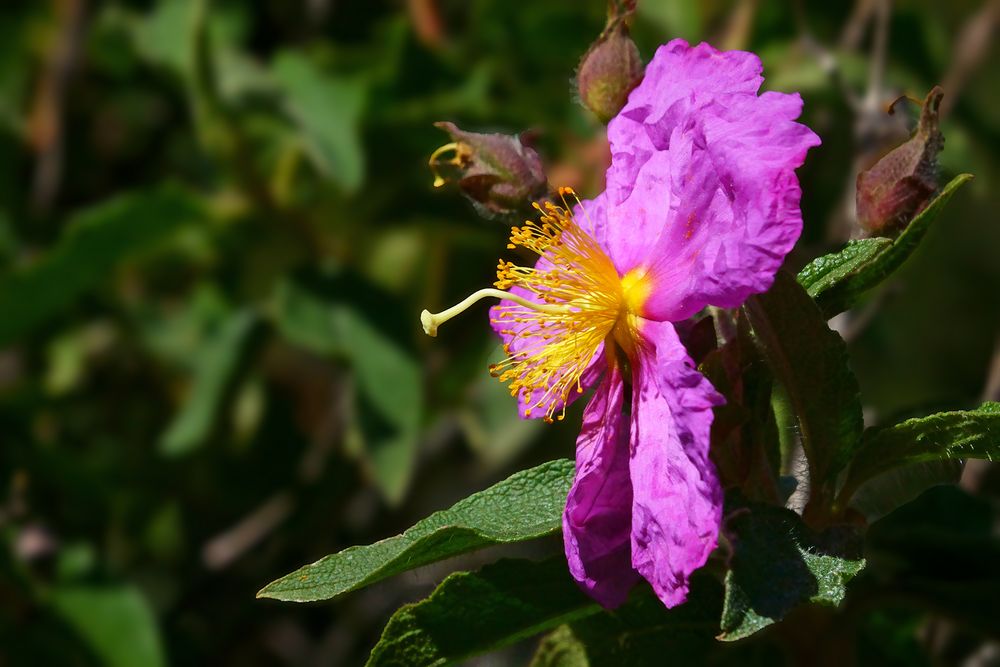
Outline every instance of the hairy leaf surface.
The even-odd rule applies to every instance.
[[[560,556],[540,562],[507,559],[485,567],[479,572],[452,573],[426,600],[401,607],[390,619],[368,662],[369,667],[404,665],[411,667],[427,667],[454,664],[464,659],[517,641],[573,620],[598,613],[601,607],[580,590],[569,574],[565,559]]]
[[[522,541],[557,533],[561,527],[561,516],[574,472],[574,463],[568,460],[557,460],[515,474],[507,479],[419,522],[402,534],[371,545],[352,547],[305,566],[271,583],[259,592],[258,596],[298,602],[328,599],[411,569],[473,550],[495,545]]]
[[[730,641],[746,637],[781,619],[794,608],[807,602],[838,606],[845,595],[847,583],[864,568],[865,562],[859,552],[856,536],[851,529],[836,528],[819,535],[809,530],[797,514],[787,509],[764,505],[753,505],[732,513],[726,528],[734,549],[730,570],[725,579],[726,587],[720,639]]]
[[[874,238],[851,241],[841,251],[818,258],[805,267],[798,275],[798,280],[818,302],[826,317],[831,317],[850,308],[864,293],[878,285],[900,268],[922,241],[927,231],[952,196],[960,187],[973,178],[971,174],[960,174],[950,181],[932,201],[916,216],[896,239]]]
[[[1000,460],[1000,403],[988,402],[975,410],[947,412],[911,419],[889,427],[866,431],[860,449],[852,461],[844,487],[844,497],[849,498],[852,492],[867,480],[892,468],[933,460],[975,458],[989,460]]]

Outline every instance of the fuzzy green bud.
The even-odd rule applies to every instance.
[[[577,70],[576,81],[579,97],[583,105],[595,114],[601,122],[607,123],[623,108],[631,91],[641,80],[644,70],[638,49],[630,37],[624,20],[616,19],[610,24],[584,55]]]

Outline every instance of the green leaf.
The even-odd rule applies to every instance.
[[[866,430],[860,448],[851,463],[841,497],[846,500],[863,482],[894,467],[935,460],[976,458],[990,460],[1000,459],[1000,403],[989,402],[974,410],[938,413],[930,416],[911,419],[889,427]]]
[[[57,588],[51,592],[50,602],[55,611],[69,624],[86,643],[102,664],[111,667],[156,667],[166,664],[156,621],[144,597],[135,588],[127,587],[66,586]]]
[[[733,512],[726,524],[726,532],[734,547],[730,570],[726,575],[720,639],[730,641],[746,637],[779,620],[805,601],[838,606],[845,594],[847,582],[864,569],[865,561],[858,553],[857,536],[848,528],[835,528],[818,535],[806,528],[798,515],[787,509],[764,505],[753,505]]]
[[[590,662],[587,655],[587,650],[582,640],[576,636],[573,628],[564,624],[542,639],[529,667],[590,667]]]
[[[798,421],[803,448],[807,457],[814,498],[819,498],[835,480],[838,473],[847,463],[860,437],[863,425],[857,380],[849,369],[846,346],[840,336],[830,329],[816,304],[793,278],[784,272],[779,272],[772,287],[767,293],[751,297],[744,306],[763,356],[786,391]]]
[[[323,71],[307,58],[295,52],[285,51],[278,54],[272,64],[272,73],[285,91],[287,111],[301,132],[302,148],[322,174],[349,192],[356,190],[363,182],[364,156],[359,127],[366,103],[367,92],[365,84],[357,79],[338,77]]]
[[[290,342],[304,349],[326,356],[346,356],[350,354],[349,346],[346,341],[339,340],[332,335],[331,305],[309,290],[291,281],[284,281],[278,285],[272,305],[271,314],[275,325],[282,336]]]
[[[341,304],[331,308],[331,328],[338,340],[351,342],[349,358],[360,390],[355,425],[363,445],[365,455],[377,484],[391,504],[401,501],[408,487],[414,468],[423,410],[423,391],[421,370],[413,357],[406,353],[358,312]]]
[[[191,195],[174,187],[162,187],[155,190],[123,195],[73,216],[55,248],[30,267],[10,275],[0,285],[0,347],[6,346],[40,326],[57,314],[66,309],[81,295],[94,288],[121,262],[155,245],[185,225],[203,218],[203,210]]]
[[[568,460],[557,460],[515,474],[506,480],[461,501],[448,510],[438,512],[419,522],[400,535],[366,546],[355,546],[305,566],[273,582],[260,591],[257,596],[299,602],[329,599],[411,569],[473,550],[495,545],[523,541],[557,533],[561,527],[561,516],[574,473],[574,463]]]
[[[347,362],[354,372],[358,393],[350,434],[380,489],[390,503],[397,503],[403,498],[413,472],[423,412],[422,372],[415,359],[369,321],[363,313],[346,302],[326,302],[316,294],[290,282],[279,286],[274,308],[276,324],[286,338],[317,353],[337,357]]]
[[[885,516],[900,507],[912,501],[929,488],[939,485],[956,483],[960,480],[964,463],[960,460],[934,460],[894,468],[879,474],[860,484],[850,497],[849,506],[863,515],[869,524]]]
[[[680,664],[696,664],[715,643],[722,591],[717,583],[708,577],[696,577],[686,603],[668,611],[646,586],[638,587],[625,605],[608,613],[581,591],[569,574],[565,559],[561,555],[542,562],[504,560],[473,573],[464,572],[451,575],[426,600],[400,608],[389,621],[369,660],[369,667],[396,665],[423,667],[450,665],[513,643],[562,624],[566,624],[543,641],[532,667],[641,664],[657,664],[667,651]]]
[[[570,621],[599,612],[600,606],[580,590],[569,574],[565,558],[559,556],[540,562],[520,560],[502,560],[475,573],[463,572],[452,574],[425,600],[401,607],[391,617],[369,659],[367,666],[405,665],[409,667],[427,667],[453,664],[470,657],[507,645]]]
[[[422,394],[421,373],[414,359],[373,325],[356,310],[335,305],[330,308],[330,326],[334,336],[349,345],[349,358],[356,372],[359,385],[377,411],[395,424],[413,432],[419,425],[422,406],[420,398]]]
[[[711,577],[695,575],[687,601],[674,609],[668,609],[644,586],[636,590],[628,602],[617,610],[594,614],[557,629],[542,640],[530,667],[601,667],[605,665],[663,665],[665,656],[670,656],[670,664],[688,665],[713,664],[708,658],[710,653],[719,646],[714,637],[718,633],[722,594],[720,585]]]
[[[199,351],[192,385],[183,406],[174,418],[160,440],[160,449],[165,455],[175,456],[187,453],[202,444],[209,435],[227,393],[231,389],[253,331],[256,320],[252,313],[244,311],[233,315],[219,327]]]
[[[856,278],[857,274],[893,244],[892,239],[878,237],[849,241],[845,247],[839,251],[816,258],[800,271],[797,277],[798,281],[814,299],[819,299],[826,291],[837,288],[840,283]]]
[[[181,78],[190,77],[193,66],[193,53],[192,42],[194,38],[195,22],[198,10],[197,0],[172,0],[174,1],[157,3],[154,9],[131,25],[135,46],[139,53],[148,60],[169,69]]]
[[[898,269],[919,245],[930,226],[958,188],[973,178],[971,174],[961,174],[953,179],[942,190],[910,223],[900,236],[887,245],[883,239],[871,239],[849,243],[841,252],[816,259],[799,274],[799,280],[819,303],[826,317],[831,317],[850,308],[862,294],[878,285]]]
[[[274,86],[263,68],[249,58],[236,44],[241,40],[238,12],[219,6],[210,6],[210,0],[171,0],[157,4],[152,11],[130,20],[127,24],[136,52],[153,65],[170,73],[182,87],[198,137],[205,148],[218,157],[231,158],[236,135],[246,131],[246,127],[234,128],[241,120],[232,113],[235,99],[243,92],[271,93]]]
[[[919,245],[930,226],[953,195],[961,186],[974,178],[972,174],[964,173],[957,176],[944,186],[939,194],[918,214],[914,218],[902,233],[895,240],[893,244],[872,268],[875,272],[872,276],[875,285],[900,267]]]

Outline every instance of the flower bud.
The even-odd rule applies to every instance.
[[[938,187],[938,173],[937,156],[943,147],[944,139],[939,130],[939,107],[944,91],[936,85],[928,94],[924,102],[916,132],[909,140],[892,150],[869,169],[860,173],[857,179],[856,210],[859,224],[869,235],[890,236],[900,233],[927,204]]]
[[[639,55],[638,49],[629,36],[628,28],[623,20],[614,20],[591,46],[584,55],[577,70],[577,87],[581,103],[591,111],[604,123],[610,121],[625,105],[629,93],[640,81],[643,75],[644,67]]]
[[[429,163],[435,177],[434,186],[439,187],[454,180],[480,214],[491,219],[519,215],[530,210],[531,202],[544,199],[549,189],[541,161],[536,151],[525,143],[523,137],[491,133],[464,132],[451,122],[439,122],[434,124],[449,133],[454,141],[439,148],[432,154]]]

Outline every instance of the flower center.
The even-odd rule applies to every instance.
[[[421,318],[426,333],[435,335],[438,326],[482,298],[495,297],[505,300],[491,311],[491,320],[507,340],[504,347],[507,358],[490,367],[491,374],[507,384],[512,396],[521,396],[528,416],[535,410],[544,410],[545,421],[564,418],[566,404],[572,392],[582,393],[581,377],[602,342],[617,344],[630,358],[634,356],[638,344],[637,317],[651,289],[643,271],[633,270],[621,278],[611,261],[594,239],[577,224],[569,208],[547,203],[543,206],[535,205],[541,214],[540,219],[512,229],[508,249],[523,247],[539,255],[540,259],[534,267],[523,267],[501,259],[497,268],[496,289],[480,290],[452,308],[437,314],[424,311]],[[561,187],[560,194],[575,196],[571,189]]]
[[[638,267],[631,270],[621,278],[622,303],[619,316],[612,333],[615,341],[630,360],[634,360],[640,340],[638,329],[638,319],[650,294],[652,287],[644,268]]]

